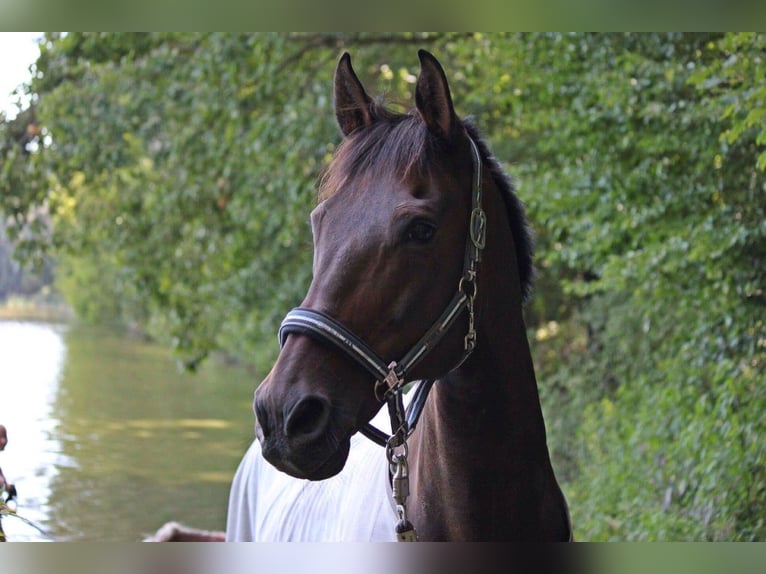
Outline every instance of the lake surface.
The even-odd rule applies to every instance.
[[[57,540],[88,541],[137,541],[171,519],[201,528],[224,530],[229,487],[234,472],[253,435],[252,394],[261,377],[244,369],[224,366],[210,359],[197,375],[179,373],[171,354],[164,348],[102,329],[46,323],[0,321],[0,422],[8,428],[9,445],[0,454],[0,468],[18,490],[18,514],[40,526]],[[46,539],[14,516],[2,518],[9,540],[42,540]]]

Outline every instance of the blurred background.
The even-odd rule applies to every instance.
[[[310,280],[312,248],[308,215],[316,200],[316,182],[340,139],[332,108],[332,76],[338,56],[347,49],[370,94],[384,94],[394,107],[410,106],[418,69],[417,48],[431,50],[445,67],[458,114],[472,116],[499,160],[513,177],[536,235],[537,283],[526,312],[554,465],[570,504],[578,540],[766,540],[766,295],[766,35],[741,33],[573,34],[376,33],[318,34],[54,33],[30,36],[2,33],[4,64],[22,61],[19,80],[3,69],[0,122],[0,423],[8,425],[9,443],[0,465],[19,491],[18,511],[61,539],[134,541],[171,518],[206,528],[223,528],[230,477],[252,434],[251,394],[277,354],[276,329],[285,312],[300,302]]]

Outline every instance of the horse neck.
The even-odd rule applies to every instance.
[[[521,539],[552,539],[565,537],[561,494],[552,471],[546,443],[545,430],[531,356],[522,316],[520,287],[508,254],[513,241],[499,193],[494,189],[487,197],[487,212],[490,219],[488,240],[480,273],[477,303],[477,347],[469,359],[460,367],[435,384],[418,428],[411,440],[413,487],[412,519],[423,539],[476,540]]]

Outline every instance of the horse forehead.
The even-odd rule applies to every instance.
[[[311,221],[315,234],[322,228],[329,228],[339,232],[344,232],[344,236],[370,235],[375,229],[386,229],[399,207],[412,198],[416,185],[412,182],[390,178],[358,178],[348,180],[344,187],[317,205],[311,214]]]

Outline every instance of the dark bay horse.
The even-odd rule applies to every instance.
[[[466,541],[567,541],[572,537],[567,507],[550,463],[544,423],[521,309],[532,280],[531,243],[523,208],[506,176],[473,126],[456,117],[444,70],[432,55],[421,50],[414,110],[396,114],[368,96],[345,53],[336,69],[334,98],[337,119],[344,138],[322,180],[318,205],[310,215],[314,237],[313,279],[301,307],[288,314],[279,333],[283,348],[271,371],[254,394],[257,439],[240,467],[231,492],[227,539],[316,540],[381,539],[378,528],[342,530],[329,523],[364,520],[366,513],[384,517],[383,524],[402,539]],[[401,389],[407,381],[426,379],[411,402],[418,415],[402,414]],[[377,432],[366,425],[387,403],[392,434]],[[360,436],[359,431],[387,446],[383,448]],[[331,502],[322,501],[329,488],[336,492]],[[316,528],[310,523],[322,509]]]
[[[339,329],[382,361],[393,376],[383,385],[361,358],[339,351],[339,341],[316,335],[317,329],[289,328],[279,358],[255,394],[257,432],[264,458],[280,470],[300,479],[323,480],[340,472],[348,458],[350,439],[381,409],[381,395],[412,379],[435,380],[419,421],[407,439],[409,482],[408,518],[422,540],[568,540],[571,534],[566,504],[551,467],[535,377],[522,314],[522,303],[532,279],[531,244],[523,209],[508,180],[473,127],[456,116],[444,71],[433,55],[420,50],[421,72],[416,85],[416,108],[407,114],[394,114],[369,97],[352,68],[348,54],[341,58],[335,76],[335,110],[344,139],[321,183],[320,202],[311,215],[314,240],[313,280],[300,308],[309,312],[302,320],[330,319],[319,330]],[[438,337],[427,338],[424,350],[417,347],[451,309],[453,317]],[[401,357],[411,356],[415,347],[422,354],[403,371]],[[452,306],[458,292],[465,300]]]

